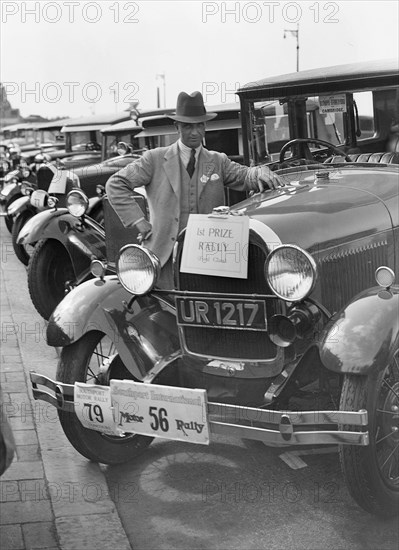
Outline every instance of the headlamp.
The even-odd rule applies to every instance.
[[[127,154],[129,151],[129,146],[124,142],[118,142],[116,149],[118,155],[122,156]]]
[[[9,170],[10,166],[10,165],[7,161],[3,161],[2,164],[2,168],[3,172],[7,172]]]
[[[136,295],[143,295],[151,291],[159,278],[160,270],[160,262],[157,256],[149,250],[136,244],[123,246],[120,251],[116,266],[118,278],[126,290]]]
[[[268,283],[273,293],[280,298],[286,301],[293,302],[301,301],[309,295],[313,289],[317,278],[316,263],[310,254],[296,245],[281,245],[273,250],[269,255],[265,263],[265,275]]]
[[[384,266],[382,266],[376,269],[375,275],[376,281],[378,285],[384,288],[388,288],[394,283],[395,279],[395,274],[393,270],[388,267]]]
[[[76,217],[80,217],[85,214],[89,206],[89,201],[87,197],[84,192],[79,189],[76,189],[69,192],[67,196],[66,202],[67,208],[70,214]]]
[[[21,190],[21,194],[25,196],[29,196],[33,192],[33,188],[29,183],[25,182],[24,181],[21,185],[20,190]]]

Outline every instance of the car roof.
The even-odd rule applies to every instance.
[[[137,121],[133,119],[129,119],[121,122],[104,127],[100,130],[104,134],[111,134],[125,131],[138,132],[142,130],[142,126],[138,125]]]
[[[7,131],[15,131],[25,129],[35,129],[39,123],[25,122],[21,122],[23,123],[19,123],[6,126],[2,128],[2,132]]]
[[[72,132],[86,130],[86,131],[93,130],[100,130],[107,125],[119,122],[130,119],[130,111],[123,111],[125,112],[118,113],[97,115],[88,117],[82,117],[70,119],[63,127],[60,132]]]
[[[236,102],[217,105],[206,106],[207,113],[216,112],[218,116],[206,123],[206,132],[212,131],[242,128],[239,114],[240,104]],[[135,137],[147,137],[161,135],[175,134],[177,131],[172,120],[165,114],[161,114],[154,116],[148,116],[140,118],[139,121],[144,129]]]
[[[399,83],[399,63],[397,59],[391,59],[324,67],[270,77],[256,81],[250,82],[241,87],[237,92],[241,99],[255,99],[259,97],[271,99],[275,99],[290,95],[295,95],[305,96],[326,93],[353,92],[381,87],[397,87]]]
[[[73,120],[69,118],[63,118],[65,119],[61,119],[53,121],[44,122],[37,125],[34,129],[36,131],[43,130],[47,130],[61,128],[71,120]]]

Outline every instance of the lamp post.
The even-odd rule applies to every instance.
[[[163,83],[163,108],[166,108],[166,80],[165,73],[160,73],[156,75],[157,80],[158,79],[162,79]],[[160,102],[160,89],[158,84],[157,87],[157,107],[159,108],[161,107]]]
[[[298,73],[299,69],[299,23],[297,23],[297,29],[295,30],[289,29],[285,29],[283,38],[285,39],[287,33],[295,37],[296,37],[296,70]]]

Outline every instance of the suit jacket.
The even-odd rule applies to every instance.
[[[172,252],[179,231],[181,175],[179,151],[177,142],[168,147],[161,147],[145,152],[141,158],[128,165],[112,176],[105,185],[109,200],[125,227],[131,226],[144,215],[130,192],[138,186],[146,186],[147,197],[152,227],[152,236],[145,242],[145,246],[154,252],[159,258],[162,266],[166,263]],[[198,213],[206,214],[211,212],[213,208],[224,204],[224,185],[240,190],[247,190],[257,189],[257,173],[258,167],[248,168],[232,161],[223,153],[211,151],[202,148],[198,160],[198,182],[199,188]]]

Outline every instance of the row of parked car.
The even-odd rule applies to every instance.
[[[48,345],[63,347],[55,381],[32,372],[33,395],[57,406],[62,427],[73,446],[86,458],[109,464],[131,461],[158,436],[200,442],[185,431],[180,434],[170,428],[181,422],[170,402],[184,400],[186,417],[201,423],[205,443],[218,433],[254,439],[280,446],[339,444],[342,469],[351,495],[366,511],[388,517],[399,512],[399,288],[394,279],[399,270],[399,154],[398,143],[399,99],[398,60],[308,70],[250,83],[239,89],[240,105],[211,107],[219,116],[207,125],[206,144],[249,166],[267,164],[285,183],[278,189],[249,197],[226,193],[225,207],[210,214],[218,228],[238,217],[248,218],[247,276],[232,277],[220,261],[217,274],[180,266],[192,245],[183,230],[174,249],[175,288],[157,288],[158,262],[151,251],[137,244],[135,229],[124,230],[102,191],[106,178],[148,148],[168,144],[178,138],[169,119],[162,112],[140,117],[137,124],[125,119],[102,130],[102,162],[91,166],[68,166],[68,156],[57,167],[48,158],[37,171],[37,189],[30,191],[30,205],[40,210],[19,229],[15,244],[31,249],[28,266],[28,283],[33,303],[48,321]],[[125,391],[149,393],[155,386],[160,392],[154,402],[134,401],[136,422],[129,413],[116,418],[109,411],[117,409],[117,383],[126,382]],[[95,416],[82,420],[77,382],[86,384],[84,392],[108,390],[104,412],[97,402]],[[80,142],[71,128],[64,132],[70,142],[100,154],[96,137],[76,122],[78,129],[89,133]],[[92,188],[100,191],[101,217],[88,216]],[[193,389],[205,393],[199,419],[189,407]],[[148,216],[144,190],[135,196]]]

